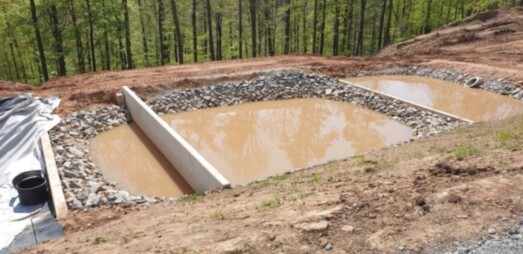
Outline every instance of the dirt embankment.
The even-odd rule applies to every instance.
[[[8,82],[0,82],[0,97],[19,92],[31,92],[40,96],[61,95],[62,102],[57,112],[62,115],[84,108],[114,102],[114,94],[123,85],[129,85],[142,94],[171,88],[200,86],[212,83],[256,77],[256,72],[279,68],[293,68],[307,70],[338,77],[364,70],[370,71],[394,66],[417,65],[458,70],[485,77],[499,77],[513,80],[517,82],[523,82],[523,9],[516,8],[511,10],[502,10],[479,14],[466,20],[461,25],[445,27],[432,33],[401,43],[392,45],[376,56],[370,57],[325,57],[306,55],[293,55],[240,60],[158,67],[123,71],[106,71],[52,79],[37,88],[18,83]]]

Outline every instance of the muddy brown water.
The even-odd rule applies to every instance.
[[[191,188],[178,172],[147,137],[139,127],[134,122],[127,125],[123,125],[102,133],[96,137],[90,140],[89,148],[93,161],[101,170],[104,175],[109,181],[113,181],[126,190],[133,194],[140,195],[167,197],[177,197],[194,192]]]
[[[523,113],[523,103],[515,99],[479,89],[471,89],[450,82],[422,77],[416,76],[371,76],[367,77],[362,77],[346,79],[347,81],[402,99],[452,114],[464,118],[474,121],[487,121],[503,119]]]
[[[162,117],[205,158],[233,184],[244,184],[286,172],[334,160],[346,158],[356,154],[408,140],[412,137],[412,129],[381,114],[346,103],[319,99],[297,99],[280,101],[250,103],[234,106],[199,110],[166,115]],[[94,139],[90,146],[93,159],[107,177],[135,193],[158,196],[177,196],[190,191],[185,181],[175,173],[167,161],[133,123],[103,133]]]
[[[412,129],[381,114],[346,103],[319,99],[296,99],[278,101],[250,103],[236,106],[207,109],[164,116],[165,120],[233,184],[243,184],[293,170],[347,157],[373,149],[382,147],[410,139]]]

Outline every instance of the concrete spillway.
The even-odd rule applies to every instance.
[[[151,109],[128,87],[124,86],[122,90],[125,99],[125,103],[129,110],[133,121],[137,124],[146,136],[151,140],[170,163],[176,168],[193,190],[200,193],[211,189],[222,188],[230,186],[229,181],[219,172],[180,135],[163,120]]]

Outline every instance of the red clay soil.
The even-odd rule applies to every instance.
[[[140,93],[152,92],[159,88],[193,87],[219,82],[252,78],[260,71],[282,68],[292,68],[312,71],[336,77],[342,77],[348,74],[363,70],[375,70],[389,67],[413,65],[460,70],[475,75],[504,78],[523,83],[523,8],[517,8],[510,10],[502,10],[479,14],[466,20],[460,26],[448,27],[384,49],[382,53],[372,57],[326,57],[307,55],[291,55],[262,58],[169,66],[122,71],[110,71],[91,73],[66,77],[54,78],[37,88],[18,83],[0,81],[0,97],[15,93],[31,92],[40,96],[61,95],[62,102],[57,112],[62,115],[84,108],[106,103],[114,103],[114,93],[118,91],[122,85],[129,85]]]

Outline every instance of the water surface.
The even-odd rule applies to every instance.
[[[206,109],[163,116],[166,121],[233,184],[243,184],[293,170],[311,166],[333,160],[341,159],[376,148],[380,148],[410,139],[412,130],[408,127],[384,115],[346,103],[320,99],[297,99],[278,101],[249,103],[236,106]]]
[[[515,99],[483,90],[467,88],[460,85],[445,81],[416,76],[370,76],[366,77],[350,78],[346,80],[377,91],[432,108],[474,121],[487,121],[503,119],[523,113],[523,103]]]

